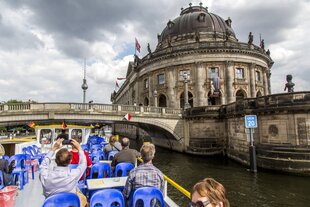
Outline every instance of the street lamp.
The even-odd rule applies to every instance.
[[[184,110],[189,109],[187,108],[191,108],[191,107],[188,101],[188,74],[186,73],[183,74],[184,82]]]
[[[158,106],[157,102],[158,103],[157,99],[157,95],[158,95],[156,88],[153,93],[154,99],[154,106],[156,107]]]

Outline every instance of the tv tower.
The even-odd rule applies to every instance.
[[[86,91],[88,88],[86,77],[86,61],[84,58],[84,74],[83,83],[81,87],[83,91],[83,103],[86,103]]]

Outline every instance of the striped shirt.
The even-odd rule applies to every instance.
[[[152,164],[150,163],[144,164],[142,163],[136,168],[131,171],[127,179],[124,189],[123,193],[126,198],[129,198],[131,193],[132,192],[136,189],[142,187],[147,187],[147,186],[151,187],[155,187],[161,190],[162,193],[164,193],[164,178],[162,172],[158,169]]]

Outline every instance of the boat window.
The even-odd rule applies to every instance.
[[[81,140],[82,140],[82,130],[80,129],[73,129],[71,132],[71,138],[75,137]]]
[[[59,138],[63,138],[67,140],[68,138],[69,130],[67,129],[55,129],[56,137],[55,135],[55,140],[57,140]]]
[[[40,132],[40,144],[51,144],[52,138],[52,130],[50,129],[42,129]]]

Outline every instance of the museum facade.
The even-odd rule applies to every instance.
[[[148,54],[141,59],[136,56],[133,62],[129,62],[125,82],[117,92],[114,91],[111,96],[111,103],[129,105],[138,105],[155,106],[173,108],[183,108],[184,104],[185,78],[188,83],[188,96],[189,104],[193,107],[212,105],[222,105],[232,103],[239,99],[257,97],[271,94],[270,83],[271,68],[273,64],[269,50],[266,51],[262,41],[259,47],[253,44],[253,37],[250,32],[248,42],[239,42],[232,28],[232,20],[229,18],[225,20],[221,17],[209,12],[201,3],[199,7],[190,5],[187,9],[181,9],[180,16],[173,20],[169,20],[166,26],[160,35],[158,35],[158,42],[155,51],[151,51],[149,44],[148,47]]]

